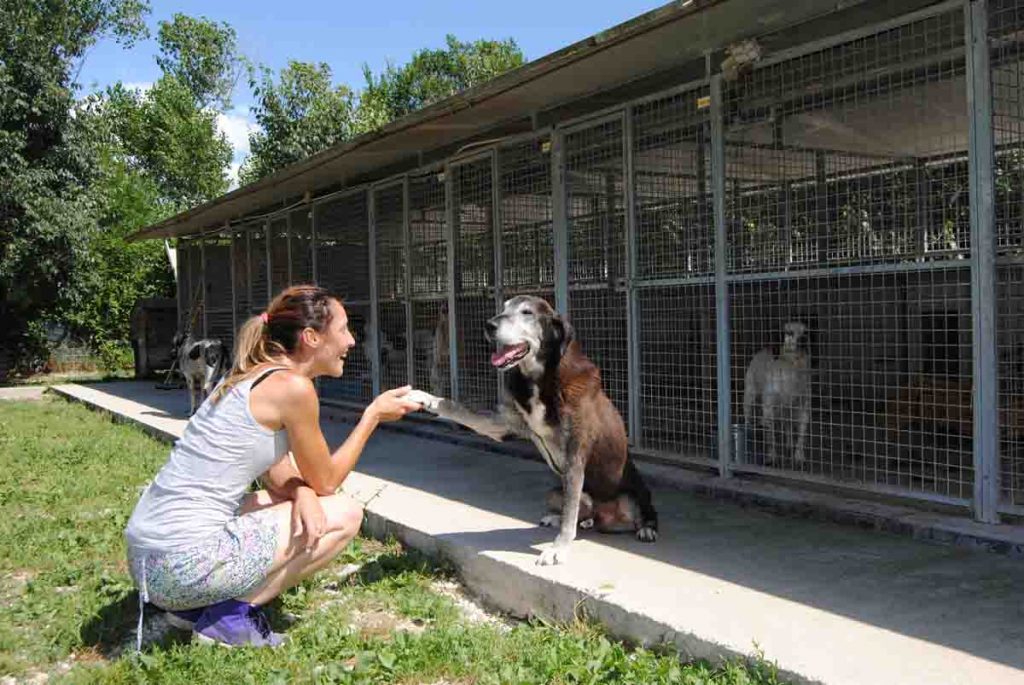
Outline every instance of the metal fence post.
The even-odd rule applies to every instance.
[[[973,455],[975,476],[973,506],[974,516],[979,522],[998,523],[999,471],[999,423],[996,326],[996,279],[994,221],[994,149],[990,71],[988,44],[988,0],[966,0],[964,6],[967,51],[967,90],[969,118],[969,176],[971,243],[971,281],[974,388],[974,428]]]
[[[641,434],[640,365],[639,297],[635,282],[638,276],[638,267],[635,200],[634,145],[634,126],[633,107],[627,107],[624,113],[623,157],[625,161],[626,246],[626,283],[627,303],[626,316],[628,349],[627,360],[628,432],[632,446],[642,446]]]
[[[557,130],[552,133],[551,161],[553,238],[554,258],[555,296],[557,311],[563,315],[567,315],[569,311],[568,274],[568,235],[566,197],[566,186],[564,172],[564,135]]]
[[[717,344],[717,408],[718,424],[717,439],[719,476],[731,477],[732,448],[730,319],[727,274],[727,230],[725,214],[725,153],[722,76],[716,73],[710,80],[711,114],[711,152],[713,209],[715,233],[715,276]]]
[[[503,245],[503,223],[500,162],[499,158],[500,150],[496,149],[491,152],[492,215],[494,272],[493,280],[495,305],[494,310],[495,315],[501,311],[504,300]],[[496,402],[501,402],[503,393],[502,386],[503,384],[500,380],[497,384]]]
[[[370,298],[370,318],[366,332],[367,337],[372,335],[374,343],[371,347],[370,363],[371,367],[371,392],[375,398],[381,391],[380,338],[381,334],[379,329],[378,296],[377,279],[375,214],[374,207],[375,191],[369,188],[366,192],[368,231]]]
[[[452,400],[459,400],[458,353],[458,332],[456,287],[457,283],[456,272],[456,260],[457,256],[455,226],[454,185],[453,177],[454,167],[446,164],[444,173],[446,212],[445,231],[447,254],[449,350],[450,382],[450,393]]]
[[[402,179],[403,199],[403,245],[405,272],[403,276],[406,337],[407,383],[415,386],[414,365],[415,361],[413,308],[412,295],[412,257],[410,219],[410,187],[409,178],[406,174]]]
[[[202,326],[202,337],[208,337],[208,316],[207,311],[208,309],[206,300],[207,294],[207,286],[206,269],[207,265],[206,252],[206,244],[207,240],[205,231],[200,231],[200,288],[202,296],[201,302],[202,312],[202,316],[201,320]]]

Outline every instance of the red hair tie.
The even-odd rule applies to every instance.
[[[259,315],[261,321],[264,325],[268,325],[269,321],[269,317],[267,312],[265,311]]]

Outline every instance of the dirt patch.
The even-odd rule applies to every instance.
[[[422,633],[425,627],[421,622],[413,621],[386,611],[370,609],[365,610],[353,609],[350,615],[351,626],[365,637],[385,637],[394,632],[403,632],[415,634]]]
[[[452,600],[467,621],[476,624],[484,624],[494,626],[506,631],[514,625],[512,620],[500,614],[488,611],[480,602],[468,594],[464,586],[454,580],[442,579],[431,582],[431,590]]]

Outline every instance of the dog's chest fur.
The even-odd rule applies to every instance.
[[[559,474],[564,473],[566,465],[564,432],[561,424],[557,419],[557,408],[553,406],[550,400],[546,402],[542,396],[540,388],[536,383],[515,372],[515,377],[510,379],[509,388],[511,392],[513,405],[528,427],[531,439],[551,469]]]

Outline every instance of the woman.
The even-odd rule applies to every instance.
[[[272,632],[260,607],[330,562],[359,531],[363,513],[360,504],[336,491],[356,464],[370,435],[381,422],[394,421],[421,406],[404,398],[409,387],[384,392],[370,404],[345,442],[331,455],[319,425],[319,401],[312,381],[319,376],[342,376],[346,354],[355,344],[342,303],[322,288],[302,284],[283,291],[262,314],[249,320],[239,333],[233,370],[190,420],[181,439],[175,443],[169,459],[139,500],[125,531],[131,573],[140,591],[140,640],[143,604],[146,600],[166,610],[171,624],[192,629],[201,640],[233,646],[281,644],[282,636]],[[261,476],[266,489],[246,494],[250,482]]]

